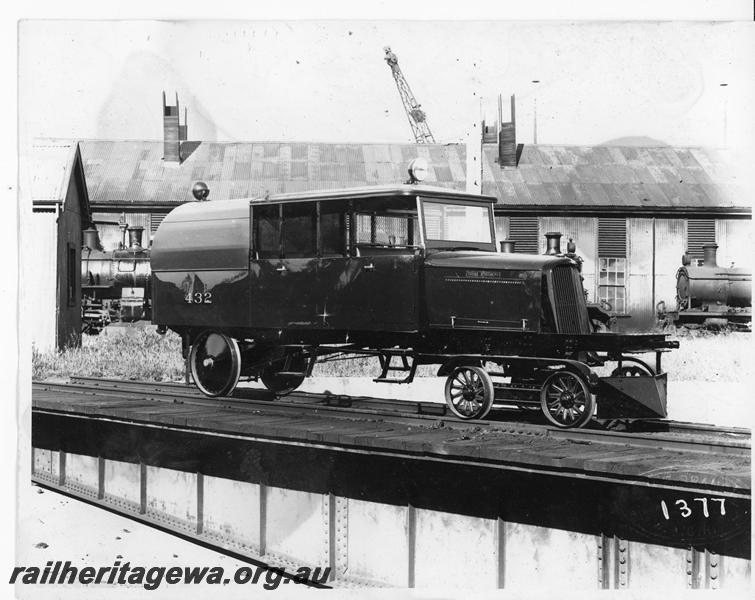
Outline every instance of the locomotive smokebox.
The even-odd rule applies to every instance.
[[[501,253],[515,253],[515,240],[501,240],[500,243],[500,249]]]
[[[129,237],[129,248],[141,248],[142,246],[143,227],[138,226],[134,227],[128,229]]]
[[[83,246],[95,250],[99,248],[99,244],[98,231],[95,227],[90,227],[82,232],[83,236]]]
[[[547,247],[544,255],[561,255],[560,243],[560,239],[563,235],[559,232],[547,232],[545,235],[547,242]]]
[[[704,266],[717,267],[717,251],[718,245],[714,243],[703,245],[704,259]]]

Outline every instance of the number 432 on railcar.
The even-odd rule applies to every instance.
[[[484,418],[494,404],[541,409],[548,422],[560,427],[582,427],[592,419],[666,417],[666,374],[660,371],[660,353],[677,346],[662,335],[592,333],[577,263],[567,257],[496,252],[492,197],[412,184],[398,185],[274,195],[264,198],[185,203],[171,212],[157,229],[152,246],[153,320],[163,332],[168,328],[180,334],[195,384],[210,397],[231,394],[240,380],[259,380],[278,396],[294,391],[311,372],[315,362],[345,356],[377,356],[383,369],[375,382],[411,383],[419,365],[438,365],[437,375],[446,377],[445,399],[453,414],[464,419]],[[645,363],[632,355],[654,351],[655,365]],[[616,362],[608,376],[599,377],[594,368]]]

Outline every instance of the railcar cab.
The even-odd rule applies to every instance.
[[[425,257],[435,251],[459,248],[492,252],[495,248],[491,198],[444,190],[406,185],[316,194],[307,197],[287,195],[251,203],[251,327],[276,330],[302,329],[352,333],[352,337],[360,332],[416,332],[421,326],[421,269]]]

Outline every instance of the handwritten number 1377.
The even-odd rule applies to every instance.
[[[679,498],[674,504],[679,508],[679,512],[683,518],[691,517],[693,510],[685,500]],[[708,504],[708,498],[699,498],[693,498],[693,502],[700,502],[702,506],[702,510],[704,517],[708,518],[710,516]],[[726,515],[725,504],[725,498],[710,498],[711,503],[718,502],[720,506],[720,515]],[[661,507],[665,520],[670,520],[669,509],[665,500],[661,500]]]

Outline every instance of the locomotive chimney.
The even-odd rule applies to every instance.
[[[703,264],[706,266],[717,267],[717,251],[718,245],[714,243],[710,244],[704,244],[702,248],[703,248],[704,257]]]
[[[501,240],[500,243],[500,247],[501,253],[515,253],[515,240]]]
[[[516,126],[515,119],[515,96],[511,95],[511,122],[503,123],[501,118],[502,112],[502,102],[500,94],[499,97],[499,115],[500,129],[498,137],[498,153],[499,165],[502,167],[517,167],[517,161]]]
[[[83,241],[82,245],[96,251],[99,247],[98,230],[94,227],[90,227],[82,232],[83,234]]]
[[[547,242],[547,247],[544,255],[561,255],[560,244],[560,239],[562,235],[560,232],[547,232],[545,235]]]
[[[138,248],[142,247],[142,237],[144,228],[139,226],[129,228],[128,232],[129,234],[129,248]]]

